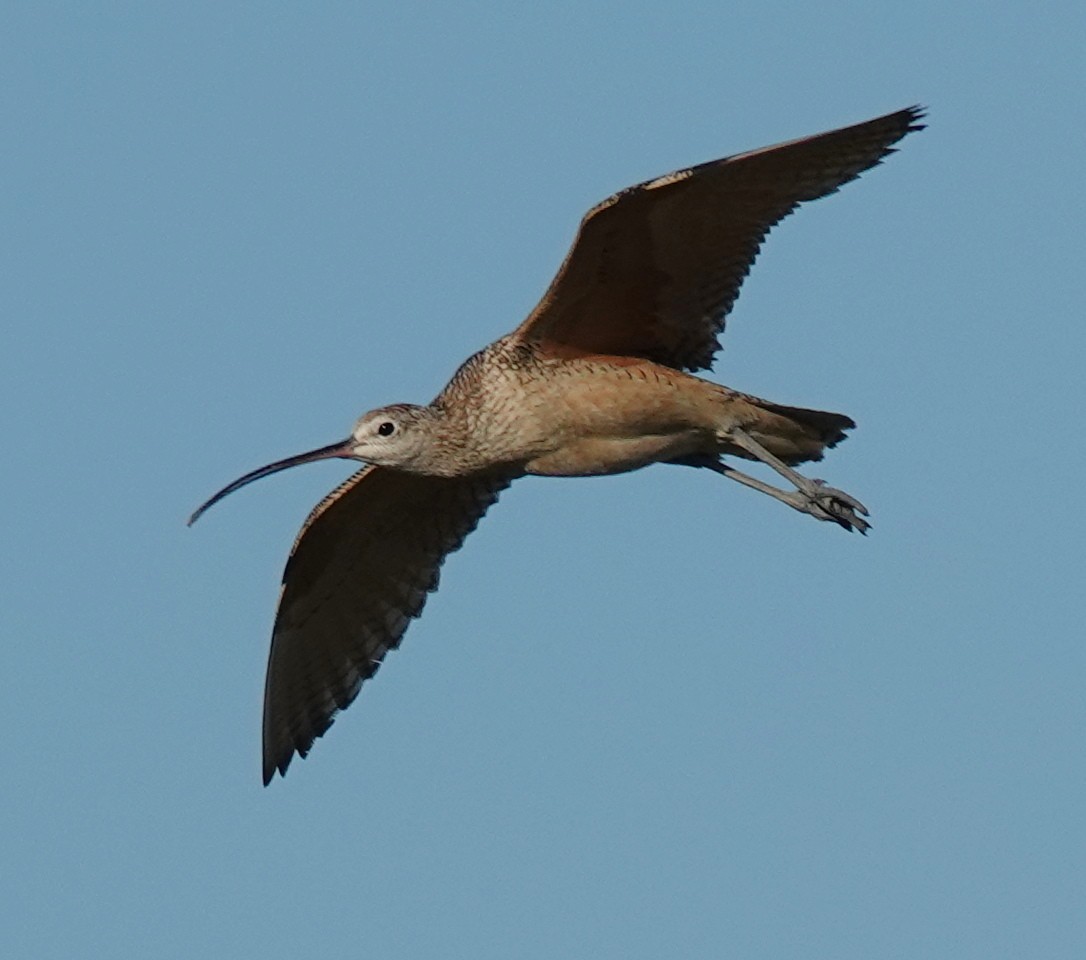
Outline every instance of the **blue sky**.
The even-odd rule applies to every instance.
[[[0,405],[5,445],[0,674],[6,788],[0,792],[0,954],[30,958],[248,956],[711,958],[1082,957],[1086,951],[1083,579],[1084,134],[1081,4],[679,3],[664,4],[8,4],[0,17],[3,102]],[[283,560],[306,511],[351,468],[327,463],[262,481],[186,530],[186,514],[227,480],[264,462],[339,439],[362,410],[393,401],[427,401],[466,355],[519,323],[549,281],[584,210],[617,189],[674,168],[875,116],[918,101],[930,106],[930,125],[886,164],[774,232],[738,303],[713,377],[775,401],[846,411],[860,426],[816,471],[872,507],[873,535],[853,537],[711,475],[662,467],[608,480],[518,482],[445,569],[442,588],[379,675],[306,760],[266,790],[260,786],[259,727],[264,664]]]

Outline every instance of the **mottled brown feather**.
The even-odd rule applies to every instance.
[[[277,770],[284,774],[295,752],[304,757],[316,739],[329,728],[335,714],[353,701],[362,683],[376,672],[387,651],[397,647],[410,620],[420,614],[428,593],[438,587],[439,567],[448,553],[458,548],[511,480],[496,474],[452,479],[401,472],[373,466],[362,469],[313,509],[296,540],[286,566],[269,659],[265,693],[263,736],[265,785]]]
[[[570,252],[540,304],[513,334],[465,363],[432,407],[448,418],[436,454],[464,457],[479,445],[505,438],[518,422],[514,408],[526,395],[508,391],[528,362],[596,356],[601,366],[637,369],[645,360],[691,372],[711,365],[727,315],[769,229],[803,201],[825,196],[881,161],[908,131],[920,129],[921,110],[911,108],[868,122],[682,170],[615,194],[586,214]],[[480,472],[451,478],[370,465],[357,473],[314,508],[298,536],[285,570],[269,660],[264,707],[264,783],[286,770],[296,752],[303,757],[395,647],[434,589],[444,557],[459,546],[518,471],[509,457],[479,461]],[[756,401],[762,410],[787,416],[801,429],[792,461],[815,459],[853,423],[841,415],[799,410]],[[491,432],[475,435],[473,417],[485,408]],[[548,365],[548,376],[557,376],[570,365]],[[507,463],[508,473],[489,472],[494,462]],[[237,487],[227,487],[196,513]]]
[[[623,190],[597,205],[585,217],[570,251],[542,300],[514,335],[557,350],[640,357],[679,369],[695,371],[711,366],[727,316],[769,230],[802,202],[827,196],[893,152],[891,146],[909,132],[921,129],[922,109],[912,107],[867,122],[702,164]]]

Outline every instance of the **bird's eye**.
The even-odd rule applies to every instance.
[[[395,424],[390,421],[385,421],[380,424],[377,429],[377,432],[380,436],[385,437],[392,435],[395,430]]]

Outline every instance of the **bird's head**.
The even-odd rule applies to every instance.
[[[346,442],[350,449],[350,456],[368,463],[419,472],[426,472],[433,446],[431,439],[434,413],[430,408],[407,404],[396,404],[371,411],[359,418]]]
[[[325,459],[342,458],[419,473],[440,472],[432,469],[430,462],[435,455],[432,439],[436,414],[431,408],[407,404],[395,404],[368,412],[357,421],[350,435],[344,440],[272,463],[244,475],[218,492],[196,510],[189,519],[189,526],[215,503],[249,483],[288,468]]]

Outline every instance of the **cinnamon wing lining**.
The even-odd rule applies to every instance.
[[[863,123],[713,161],[642,183],[612,196],[589,211],[562,266],[540,303],[515,332],[516,337],[549,345],[558,352],[599,353],[640,357],[680,369],[695,371],[711,366],[726,318],[769,230],[802,202],[829,195],[892,153],[891,146],[911,131],[922,129],[923,110],[912,107]]]
[[[420,614],[428,594],[437,588],[441,563],[449,552],[456,550],[511,479],[499,476],[476,476],[452,479],[411,474],[371,465],[358,472],[317,506],[303,526],[287,562],[269,659],[265,691],[263,735],[263,777],[267,785],[277,769],[283,775],[296,752],[304,758],[315,740],[329,728],[336,713],[352,703],[363,682],[374,674],[388,651],[398,646],[410,620]]]

